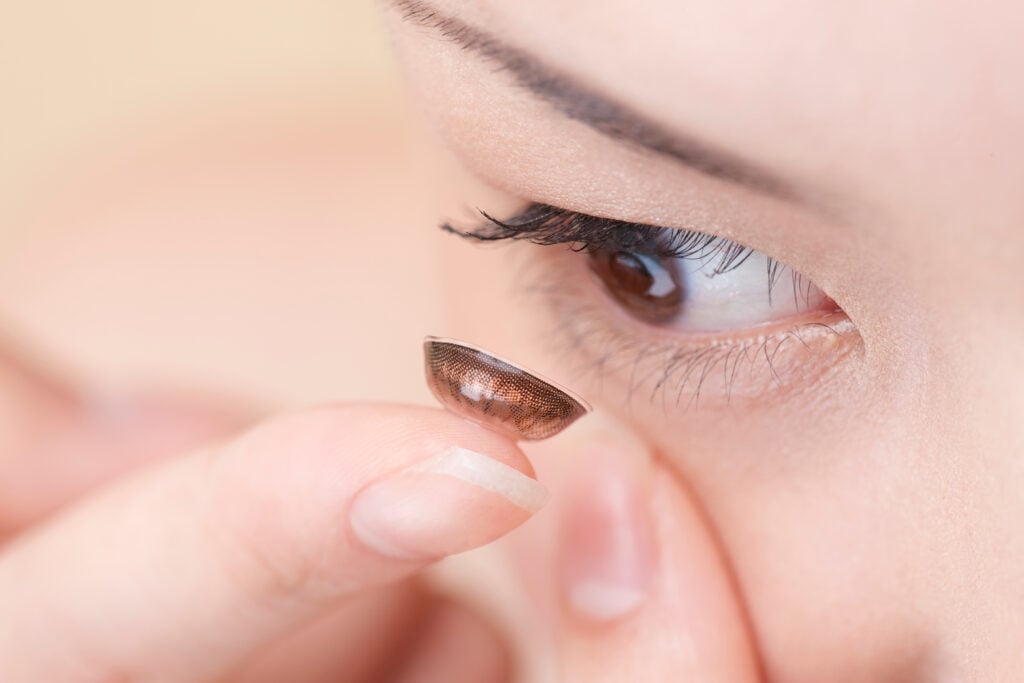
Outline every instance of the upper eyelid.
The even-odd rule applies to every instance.
[[[504,43],[493,35],[452,16],[443,14],[422,0],[389,0],[405,21],[436,31],[442,37],[500,67],[499,71],[511,74],[515,82],[539,99],[551,105],[564,116],[582,123],[615,141],[638,146],[670,159],[707,176],[720,179],[793,203],[803,203],[809,192],[797,190],[793,184],[726,150],[720,150],[690,136],[670,133],[660,125],[610,98],[602,96],[586,85],[575,80],[518,47]]]

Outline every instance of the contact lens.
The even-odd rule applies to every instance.
[[[562,431],[590,410],[586,402],[566,390],[512,363],[473,346],[456,340],[428,337],[423,341],[427,384],[442,405],[453,412],[518,440],[538,440],[548,438]]]

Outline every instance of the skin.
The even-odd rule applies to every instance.
[[[450,332],[538,370],[587,397],[597,412],[552,441],[522,447],[442,411],[390,405],[345,404],[259,421],[239,410],[155,397],[127,397],[117,406],[98,406],[14,349],[0,353],[0,679],[33,681],[198,680],[506,681],[509,652],[518,652],[520,679],[532,681],[1012,681],[1022,667],[1019,621],[1024,553],[1016,522],[1022,515],[1020,338],[1024,332],[1020,179],[1022,90],[1019,10],[1009,6],[793,4],[770,12],[722,2],[437,2],[439,12],[486,31],[672,132],[750,163],[796,190],[782,197],[696,171],[567,120],[478,56],[389,10],[394,40],[419,103],[440,135],[435,167],[462,175],[438,190],[438,219],[476,205],[502,216],[533,200],[599,216],[696,229],[734,239],[792,266],[834,298],[850,321],[777,350],[774,369],[751,364],[730,387],[712,377],[694,404],[637,382],[657,368],[657,355],[637,363],[620,349],[603,364],[592,333],[662,346],[708,344],[712,338],[642,327],[602,295],[578,254],[526,245],[484,251],[451,239],[440,264],[449,282]],[[451,445],[474,449],[544,482],[553,494],[549,506],[454,578],[500,622],[504,641],[464,605],[430,596],[413,578],[438,557],[485,545],[519,527],[529,515],[478,489],[456,489],[448,478],[406,473],[401,491],[459,503],[415,539],[434,544],[414,560],[390,558],[356,536],[351,516],[362,492]],[[597,613],[573,590],[595,574],[635,589],[627,608]],[[590,311],[584,328],[567,324]]]

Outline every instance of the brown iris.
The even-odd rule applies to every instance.
[[[630,251],[595,250],[590,253],[590,268],[601,281],[608,293],[624,306],[631,315],[651,324],[666,324],[678,317],[681,312],[685,293],[676,259],[656,256]]]

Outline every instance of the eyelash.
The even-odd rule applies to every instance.
[[[755,250],[728,239],[691,230],[681,230],[592,216],[540,203],[533,203],[519,214],[509,219],[499,220],[483,210],[478,211],[487,223],[469,230],[460,229],[448,222],[439,226],[445,231],[466,238],[481,241],[523,240],[542,246],[569,244],[574,251],[583,252],[612,251],[628,251],[653,257],[703,261],[718,260],[709,272],[711,276],[723,274],[741,266]],[[773,258],[766,257],[769,298],[785,267]],[[802,291],[802,276],[791,270],[794,293]]]
[[[726,399],[729,403],[741,365],[746,364],[750,373],[757,362],[766,363],[769,380],[778,386],[784,385],[773,360],[786,341],[794,340],[807,347],[802,331],[815,330],[841,338],[844,332],[823,320],[796,324],[792,329],[756,338],[705,340],[695,343],[643,340],[610,324],[599,308],[585,302],[578,292],[570,293],[565,282],[548,276],[535,281],[531,289],[546,296],[555,308],[558,328],[569,344],[566,360],[577,360],[577,349],[589,348],[594,357],[590,368],[599,380],[609,371],[630,368],[627,401],[632,398],[637,388],[652,376],[658,375],[649,397],[653,402],[660,392],[663,400],[674,393],[674,404],[678,407],[692,382],[692,391],[685,406],[698,406],[701,390],[716,368],[721,368]],[[502,221],[480,209],[484,224],[464,230],[447,221],[438,226],[445,231],[477,242],[525,241],[542,246],[569,245],[573,251],[586,253],[605,250],[628,251],[656,257],[715,261],[712,275],[724,274],[742,265],[754,250],[728,239],[691,230],[681,230],[592,216],[535,202],[517,215]],[[784,271],[792,273],[794,297],[801,291],[804,276],[767,257],[768,296]],[[656,370],[645,373],[638,372],[642,363],[657,359]],[[614,359],[630,359],[612,367]]]

